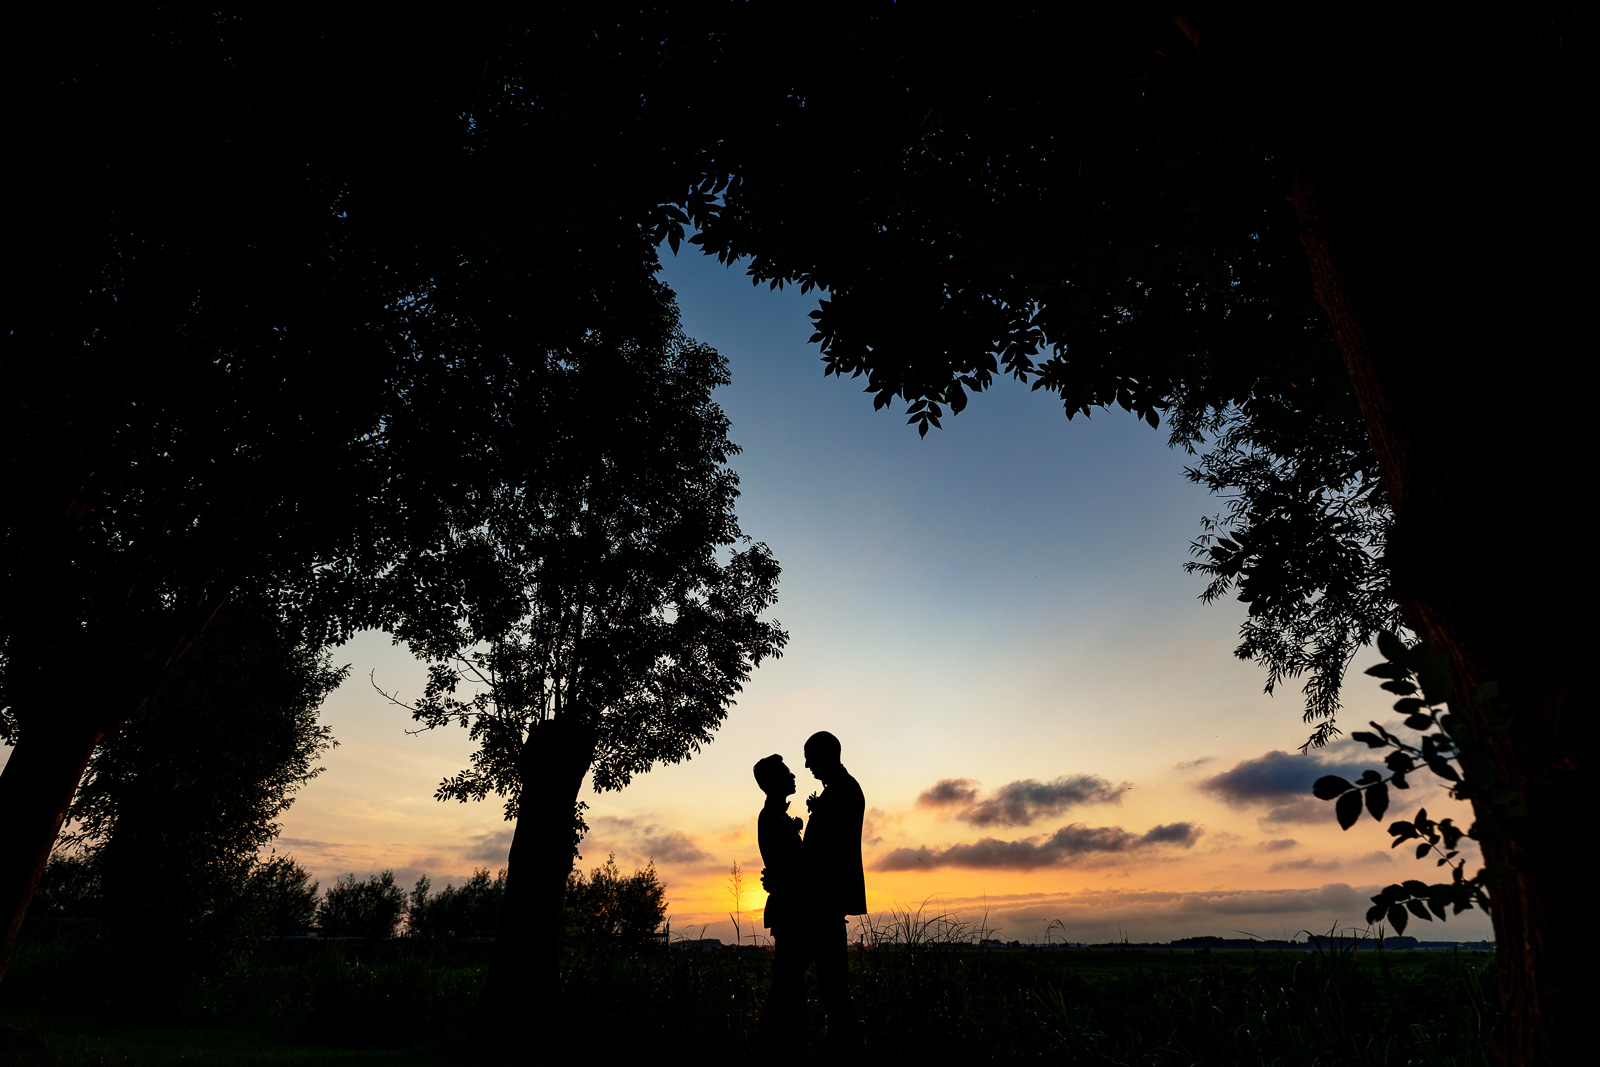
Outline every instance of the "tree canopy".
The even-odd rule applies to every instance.
[[[1583,558],[1570,467],[1581,423],[1556,409],[1523,419],[1507,413],[1507,395],[1544,397],[1570,377],[1594,270],[1572,254],[1596,234],[1592,20],[1573,5],[1497,5],[1466,21],[1391,6],[1279,11],[1188,5],[1009,6],[955,23],[932,9],[881,3],[789,26],[768,10],[742,8],[714,29],[668,37],[663,77],[692,97],[722,83],[741,87],[725,137],[704,139],[708,186],[683,198],[702,245],[728,263],[746,257],[755,280],[829,290],[814,317],[828,372],[863,376],[879,407],[901,397],[922,433],[1005,372],[1059,395],[1069,413],[1117,404],[1192,441],[1243,411],[1257,442],[1272,428],[1257,400],[1293,413],[1294,441],[1253,472],[1225,454],[1199,477],[1267,492],[1239,513],[1246,537],[1207,545],[1201,563],[1281,621],[1337,653],[1395,603],[1409,629],[1448,657],[1450,713],[1495,901],[1506,1058],[1550,1064],[1575,1043],[1597,980],[1580,953],[1548,932],[1585,902],[1564,872],[1562,816],[1585,802],[1581,768],[1595,744],[1593,721],[1575,703],[1583,654],[1574,628],[1531,623],[1559,617]],[[1341,376],[1359,411],[1365,445],[1319,424],[1310,404],[1280,401],[1327,388]],[[1272,636],[1259,650],[1291,666],[1307,652]],[[1478,524],[1505,532],[1487,551]]]
[[[1117,404],[1192,441],[1232,406],[1348,381],[1393,521],[1383,529],[1384,569],[1408,625],[1451,658],[1453,715],[1483,752],[1475,804],[1505,814],[1483,846],[1498,874],[1495,917],[1513,1061],[1549,1059],[1596,981],[1573,947],[1542,934],[1582,899],[1565,881],[1561,814],[1577,806],[1594,727],[1576,708],[1578,636],[1529,622],[1564,617],[1580,556],[1569,470],[1579,431],[1562,409],[1592,272],[1571,258],[1596,230],[1589,25],[1573,6],[1500,6],[1467,20],[1416,9],[1254,12],[1173,5],[1001,6],[976,19],[884,2],[795,17],[768,5],[613,10],[550,6],[512,17],[322,18],[132,10],[43,27],[5,72],[30,202],[4,276],[4,547],[0,559],[0,730],[17,745],[0,781],[0,905],[16,927],[94,742],[134,712],[239,581],[266,574],[336,632],[387,616],[371,580],[411,547],[441,543],[441,525],[487,483],[466,461],[495,359],[560,350],[586,336],[593,292],[639,292],[654,235],[676,243],[693,224],[702,246],[771,283],[826,287],[816,324],[828,371],[865,377],[876,404],[901,399],[923,433],[1002,373],[1025,376],[1075,412]],[[1223,571],[1281,570],[1270,508]],[[1557,405],[1523,421],[1502,418],[1509,395]],[[57,714],[57,679],[71,675],[89,695]],[[1500,684],[1500,711],[1473,704],[1485,682]],[[1495,552],[1464,529],[1504,530]],[[1312,547],[1369,550],[1342,536]],[[312,455],[328,477],[298,477]],[[1263,595],[1308,588],[1267,580]]]
[[[479,799],[493,792],[506,797],[508,818],[518,812],[520,754],[532,725],[567,718],[595,732],[594,781],[598,790],[618,789],[657,762],[678,762],[707,743],[752,666],[782,649],[784,632],[759,616],[774,602],[777,565],[763,544],[745,544],[733,509],[738,478],[726,464],[736,451],[711,391],[728,380],[722,357],[681,334],[670,291],[652,281],[630,306],[597,307],[594,327],[576,347],[536,361],[524,353],[485,385],[496,406],[484,410],[473,445],[496,464],[496,477],[450,520],[450,540],[399,560],[387,580],[402,611],[395,634],[435,666],[416,717],[430,728],[458,720],[481,745],[471,768],[441,784],[440,798]],[[457,695],[462,682],[476,692]]]
[[[507,818],[515,821],[504,910],[486,1002],[521,996],[505,991],[554,977],[563,895],[580,826],[578,791],[588,776],[599,791],[620,789],[656,764],[680,762],[709,742],[753,668],[780,653],[788,635],[764,616],[775,600],[778,566],[766,546],[743,537],[736,515],[737,477],[727,464],[737,450],[711,391],[728,381],[723,358],[682,334],[671,292],[652,278],[630,290],[616,287],[592,295],[591,328],[562,347],[508,357],[484,383],[485,399],[469,445],[494,472],[468,499],[438,503],[448,520],[448,539],[396,559],[386,579],[398,614],[393,631],[431,665],[427,689],[411,710],[427,729],[458,722],[478,744],[471,766],[440,784],[439,799],[505,798]],[[417,440],[439,439],[419,426]]]
[[[74,800],[63,843],[98,856],[125,855],[119,863],[183,867],[185,882],[247,866],[278,832],[277,819],[293,802],[295,791],[322,771],[316,760],[336,742],[317,718],[321,702],[346,676],[326,651],[307,647],[270,601],[257,595],[232,598],[186,656],[159,682],[146,710],[98,748]]]
[[[277,821],[300,787],[319,773],[318,758],[334,743],[329,728],[318,723],[319,706],[344,677],[325,651],[309,646],[272,600],[258,592],[231,598],[189,651],[157,684],[146,708],[98,747],[72,804],[61,845],[89,859],[103,895],[103,929],[109,947],[104,972],[109,981],[127,981],[134,966],[147,981],[126,982],[130,996],[168,997],[164,977],[180,984],[187,971],[219,963],[260,933],[310,921],[291,886],[297,870],[287,858],[258,859],[278,832]]]
[[[618,71],[637,58],[606,43],[575,46],[583,19],[554,9],[530,27],[459,15],[374,22],[363,13],[325,12],[312,27],[291,12],[236,15],[165,8],[107,11],[90,20],[44,11],[4,74],[31,208],[14,228],[0,296],[1,458],[8,490],[0,512],[0,735],[15,747],[0,780],[0,969],[93,747],[140,708],[240,584],[268,586],[302,622],[330,640],[389,617],[373,580],[407,547],[440,539],[431,501],[471,496],[476,452],[448,444],[469,435],[479,400],[472,360],[581,337],[594,303],[570,297],[648,274],[652,254],[640,231],[663,198],[626,154],[639,142],[613,135],[640,106]],[[404,439],[408,406],[428,404],[430,440]],[[560,98],[577,71],[595,91],[567,97],[563,108],[523,106]],[[558,50],[510,48],[518,34],[567,42]],[[80,680],[63,703],[60,678]]]

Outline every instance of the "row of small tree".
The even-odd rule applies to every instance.
[[[203,955],[221,954],[264,936],[318,935],[376,940],[404,935],[431,941],[494,937],[499,927],[506,893],[507,872],[479,868],[460,886],[449,884],[435,892],[428,876],[422,875],[408,894],[399,887],[391,869],[361,879],[351,872],[336,879],[325,891],[292,857],[275,856],[249,865],[245,874],[219,893],[217,879],[195,872],[213,897],[196,924],[181,916],[165,916],[140,929],[117,928],[116,933],[171,939],[188,952],[203,948]],[[582,944],[639,943],[659,931],[666,915],[665,888],[651,863],[625,877],[612,856],[587,874],[574,870],[567,884],[566,936]],[[112,902],[98,857],[79,854],[56,855],[46,869],[29,913],[37,918],[124,922],[129,915],[151,916],[150,900]],[[156,897],[170,895],[171,888],[144,887],[143,892]]]

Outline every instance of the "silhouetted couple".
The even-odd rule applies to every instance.
[[[831,1044],[847,1058],[862,1048],[860,1028],[849,998],[847,967],[847,916],[866,913],[861,843],[865,807],[862,789],[841,763],[841,743],[826,731],[814,734],[805,744],[805,765],[824,786],[823,791],[808,798],[809,821],[801,835],[802,819],[788,815],[788,799],[796,790],[796,778],[778,754],[757,762],[754,775],[767,798],[758,818],[758,840],[763,861],[762,884],[769,894],[763,919],[774,940],[775,952],[772,982],[762,1020],[762,1042],[777,1061],[804,1062],[808,1045],[804,975],[814,960]]]

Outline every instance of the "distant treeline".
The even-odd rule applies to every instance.
[[[1175,939],[1169,942],[1153,942],[1049,943],[1042,945],[1019,942],[984,941],[983,945],[991,947],[1072,949],[1090,951],[1143,951],[1176,950],[1201,952],[1214,951],[1349,951],[1369,947],[1386,951],[1422,950],[1429,951],[1451,950],[1492,952],[1496,946],[1494,941],[1422,941],[1410,936],[1373,936],[1358,933],[1350,935],[1309,935],[1307,940],[1294,940],[1200,936]]]
[[[507,870],[478,869],[461,885],[435,890],[428,875],[419,878],[409,893],[400,888],[391,869],[360,879],[353,873],[341,876],[325,889],[291,857],[274,857],[251,866],[229,884],[211,883],[203,915],[175,918],[170,933],[194,927],[204,935],[185,938],[205,942],[214,950],[260,937],[318,935],[323,937],[377,939],[405,936],[437,941],[495,936],[506,893]],[[665,888],[651,863],[625,877],[612,857],[587,875],[576,869],[570,874],[567,892],[567,935],[586,940],[636,941],[653,935],[665,920]],[[97,857],[70,854],[55,856],[47,866],[29,911],[29,918],[88,920],[110,927],[126,927],[124,916],[140,916],[138,933],[152,933],[151,909],[109,899]],[[165,888],[151,886],[155,896],[171,896]]]

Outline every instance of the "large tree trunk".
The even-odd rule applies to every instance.
[[[506,1018],[551,1020],[559,995],[565,887],[573,865],[574,819],[579,791],[595,757],[596,732],[579,717],[568,714],[533,726],[525,743],[519,767],[522,780],[520,806],[507,865],[506,894],[496,942],[479,1009],[480,1017],[500,1031]]]
[[[1566,1063],[1600,1005],[1600,985],[1581,938],[1556,924],[1575,922],[1589,902],[1566,829],[1583,810],[1583,765],[1596,748],[1594,718],[1575,704],[1587,586],[1577,533],[1575,471],[1585,455],[1566,396],[1583,314],[1592,306],[1593,211],[1579,145],[1581,125],[1567,125],[1552,53],[1537,38],[1538,25],[1488,19],[1454,41],[1396,35],[1388,50],[1326,32],[1313,53],[1289,51],[1336,83],[1305,86],[1296,130],[1297,180],[1293,198],[1317,296],[1331,318],[1397,518],[1388,555],[1392,580],[1409,625],[1451,657],[1456,689],[1450,704],[1477,755],[1463,760],[1490,882],[1502,1008],[1497,1041],[1507,1063]],[[1487,681],[1502,688],[1497,705],[1475,705],[1473,695]]]
[[[67,809],[102,733],[92,719],[70,707],[55,713],[18,714],[24,723],[0,777],[0,915],[6,923],[0,950],[0,982],[3,980],[28,907],[61,828]]]
[[[1501,1004],[1497,1041],[1504,1061],[1519,1065],[1562,1063],[1579,1047],[1600,1000],[1598,977],[1572,924],[1590,903],[1587,883],[1573,872],[1575,841],[1564,830],[1582,815],[1584,765],[1596,748],[1595,720],[1575,703],[1580,664],[1593,657],[1584,645],[1589,583],[1578,533],[1579,464],[1586,462],[1576,404],[1588,401],[1573,364],[1591,347],[1595,226],[1591,101],[1567,67],[1584,48],[1557,11],[1520,7],[1443,18],[1430,9],[1286,8],[1268,19],[1226,10],[1175,4],[1170,10],[1214,75],[1218,101],[1237,102],[1263,143],[1282,145],[1296,166],[1294,204],[1317,298],[1329,314],[1397,517],[1388,551],[1393,587],[1410,626],[1451,657],[1456,691],[1451,705],[1475,754],[1463,760],[1490,882]],[[1472,702],[1482,683],[1498,683],[1502,696],[1492,708]]]
[[[1502,1008],[1500,1045],[1509,1063],[1557,1063],[1600,1004],[1600,989],[1581,939],[1556,928],[1582,914],[1589,893],[1573,871],[1573,842],[1564,829],[1584,808],[1582,767],[1595,748],[1593,720],[1576,706],[1577,638],[1586,606],[1574,585],[1581,571],[1574,516],[1562,513],[1575,488],[1562,483],[1579,443],[1546,422],[1503,427],[1504,386],[1497,375],[1477,382],[1460,380],[1472,374],[1410,348],[1422,339],[1391,330],[1363,305],[1373,294],[1341,263],[1343,246],[1318,186],[1308,178],[1297,191],[1319,296],[1333,317],[1397,516],[1390,554],[1391,577],[1409,625],[1451,657],[1455,687],[1450,709],[1465,726],[1475,755],[1464,760],[1492,894]],[[1469,320],[1499,348],[1498,360],[1527,361],[1548,369],[1553,346],[1523,352],[1502,321],[1512,309],[1501,307]],[[1487,681],[1501,686],[1501,698],[1491,706],[1474,705],[1473,694]]]
[[[10,600],[4,613],[11,620],[28,620],[11,631],[5,695],[16,723],[15,744],[0,775],[0,920],[6,927],[0,946],[0,983],[4,976],[35,889],[57,839],[78,786],[100,739],[116,730],[141,708],[167,665],[185,651],[227,595],[199,602],[193,616],[159,629],[156,638],[146,640],[127,617],[82,621],[77,600],[86,595],[80,583],[42,566],[25,582],[4,591]],[[123,636],[123,642],[103,642],[79,637],[85,628]],[[128,647],[147,649],[144,656],[127,655]],[[41,549],[36,558],[47,559],[50,554]]]

